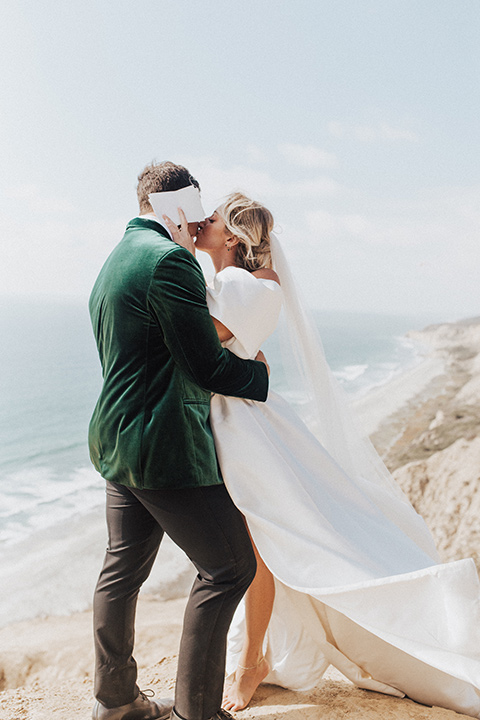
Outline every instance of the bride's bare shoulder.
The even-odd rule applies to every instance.
[[[263,269],[256,270],[252,272],[252,276],[253,275],[258,278],[263,279],[273,280],[280,285],[280,281],[278,275],[274,270],[267,268],[261,268]]]

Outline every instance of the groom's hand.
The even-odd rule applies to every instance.
[[[255,358],[255,360],[263,362],[266,365],[268,376],[270,376],[270,368],[262,351],[260,350],[257,354]]]
[[[171,234],[174,241],[175,242],[189,251],[195,256],[195,247],[192,236],[190,234],[189,229],[189,225],[183,211],[179,206],[178,211],[181,223],[181,226],[176,226],[172,220],[166,215],[162,215],[165,223]]]

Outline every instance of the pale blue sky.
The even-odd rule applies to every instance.
[[[232,189],[241,189],[265,202],[273,210],[285,249],[310,301],[323,308],[399,313],[429,312],[440,320],[480,314],[480,102],[480,0],[307,0],[226,2],[182,0],[132,2],[18,0],[3,7],[0,35],[0,207],[2,255],[0,266],[0,293],[72,295],[85,298],[105,257],[120,238],[125,224],[136,213],[135,176],[150,159],[169,159],[186,164],[201,183],[207,210]]]

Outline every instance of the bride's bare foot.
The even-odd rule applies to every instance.
[[[244,709],[249,703],[256,689],[269,673],[270,668],[264,656],[255,667],[249,668],[243,668],[239,666],[231,675],[226,678],[222,706],[226,711],[236,711]]]

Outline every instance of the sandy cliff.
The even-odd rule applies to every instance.
[[[416,509],[425,519],[433,534],[442,558],[446,561],[468,556],[473,556],[480,570],[480,318],[459,323],[434,326],[417,333],[411,333],[412,337],[428,346],[432,352],[442,357],[445,363],[445,373],[440,383],[438,377],[434,384],[435,390],[423,398],[417,398],[416,406],[410,417],[403,420],[403,428],[393,436],[391,443],[385,451],[385,460]],[[391,430],[400,418],[392,418],[390,422]]]

